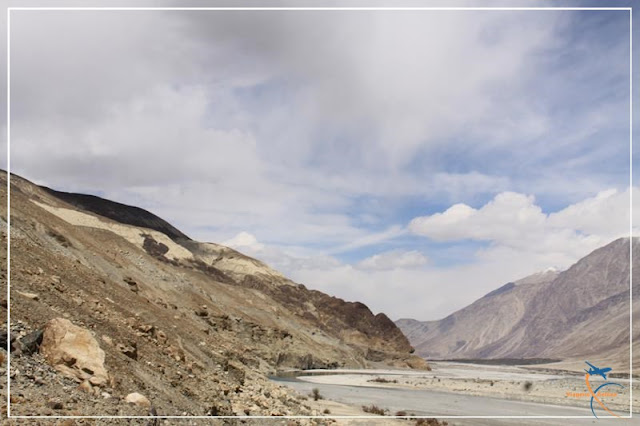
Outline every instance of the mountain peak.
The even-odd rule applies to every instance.
[[[466,307],[439,321],[423,322],[402,321],[397,323],[416,348],[416,352],[424,357],[445,358],[564,358],[585,356],[595,353],[612,353],[615,361],[629,350],[620,349],[629,343],[629,238],[621,238],[595,250],[578,261],[564,272],[549,268],[519,280],[502,286]],[[636,263],[640,261],[640,244],[636,244],[639,238],[633,238],[633,258]]]

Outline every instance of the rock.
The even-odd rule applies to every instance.
[[[166,350],[166,353],[171,357],[177,361],[181,361],[185,360],[185,355],[183,350],[177,347],[172,345],[173,346],[169,346]]]
[[[139,287],[136,281],[134,280],[130,277],[127,277],[123,278],[124,282],[128,284],[130,290],[136,292],[136,293],[139,291]]]
[[[90,384],[94,385],[95,386],[102,387],[106,385],[107,383],[107,379],[102,377],[92,376],[89,380]]]
[[[137,329],[146,334],[155,335],[156,330],[154,326],[152,325],[140,325]]]
[[[150,401],[144,396],[139,393],[130,393],[125,397],[125,401],[128,403],[132,404],[149,409],[151,405]]]
[[[37,351],[38,347],[40,347],[43,340],[43,330],[36,330],[17,340],[13,342],[12,347],[13,350],[18,350],[22,353],[27,354],[31,354]]]
[[[84,380],[78,387],[79,389],[90,394],[94,393],[93,392],[93,388],[91,384],[90,384],[88,380]]]
[[[10,397],[10,403],[12,404],[19,403],[23,403],[25,400],[25,398],[21,396],[11,394]]]
[[[134,342],[129,345],[125,345],[121,343],[117,345],[117,349],[126,356],[134,360],[138,360],[137,346]]]
[[[243,367],[240,363],[233,361],[228,361],[224,367],[224,370],[228,372],[231,377],[242,385],[244,386],[246,373]]]
[[[45,325],[40,350],[46,361],[58,371],[67,376],[85,381],[91,379],[94,383],[105,384],[108,380],[108,375],[104,366],[105,354],[95,339],[88,330],[74,325],[68,320],[61,318],[57,318],[50,321]]]
[[[203,309],[199,309],[195,311],[196,315],[202,317],[207,317],[209,315],[207,311]]]
[[[431,367],[428,364],[423,358],[416,356],[410,356],[406,361],[407,366],[410,368],[418,370],[422,370],[431,371]]]
[[[39,300],[39,295],[35,293],[22,292],[18,291],[16,292],[27,299],[35,300],[35,301]]]
[[[113,346],[113,341],[109,336],[103,335],[101,338],[103,342],[110,346]]]
[[[47,407],[51,408],[52,409],[59,410],[63,408],[63,405],[61,401],[56,399],[50,399],[47,403]]]
[[[123,278],[123,281],[129,285],[137,285],[137,282],[132,278],[128,276]]]
[[[231,403],[227,400],[222,399],[222,400],[217,401],[215,405],[213,405],[206,411],[205,415],[210,416],[233,416],[234,414]]]

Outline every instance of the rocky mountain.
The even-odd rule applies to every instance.
[[[174,241],[182,241],[191,239],[167,222],[151,213],[138,207],[130,206],[101,198],[93,195],[72,193],[57,191],[43,186],[41,189],[78,209],[93,213],[113,220],[120,223],[145,228],[156,230],[166,235]]]
[[[548,271],[503,286],[442,320],[422,322],[410,319],[402,319],[396,322],[416,348],[416,352],[424,357],[436,359],[485,358],[554,358],[563,359],[581,357],[612,357],[622,365],[628,365],[629,343],[629,239],[622,238],[594,251],[563,272]],[[640,264],[640,241],[634,237],[632,244],[635,270]],[[639,295],[638,280],[634,279],[634,300]],[[634,312],[639,310],[636,302]],[[637,327],[633,333],[640,333]]]
[[[380,363],[401,367],[428,368],[395,324],[383,313],[375,315],[362,303],[345,301],[295,283],[263,263],[222,245],[194,241],[165,221],[147,211],[87,195],[64,193],[38,186],[12,174],[10,225],[11,322],[3,335],[11,350],[12,414],[101,415],[162,413],[168,415],[312,414],[312,408],[266,379],[268,374],[292,368],[363,367]],[[7,176],[0,173],[1,255],[6,262]],[[0,309],[5,316],[9,305],[4,299]],[[56,397],[53,403],[42,396]]]

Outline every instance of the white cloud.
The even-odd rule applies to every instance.
[[[608,81],[628,81],[617,71],[624,48],[575,49],[571,13],[489,12],[476,13],[440,12],[311,12],[127,13],[30,11],[12,14],[12,171],[59,189],[91,192],[150,209],[198,240],[222,241],[264,261],[310,286],[353,300],[363,300],[375,310],[424,318],[443,315],[502,283],[552,265],[565,266],[592,248],[607,243],[625,223],[624,193],[608,193],[584,201],[587,193],[617,185],[615,173],[597,168],[618,140],[601,143],[600,133],[625,120],[628,100],[609,99]],[[333,256],[408,236],[397,215],[411,197],[454,205],[441,213],[413,220],[408,230],[441,241],[471,239],[489,242],[489,247],[469,255],[469,264],[449,268],[427,263],[420,253],[383,251],[353,266]],[[526,191],[574,205],[547,215]],[[501,193],[485,206],[472,208],[474,196]],[[597,134],[599,146],[582,146]],[[575,97],[590,92],[597,102]],[[591,41],[601,34],[589,28]],[[563,56],[571,56],[571,65],[563,63]]]
[[[532,109],[521,101],[525,83],[536,75],[531,63],[538,51],[554,45],[556,32],[565,20],[560,13],[546,15],[510,13],[303,13],[161,13],[148,14],[79,12],[70,14],[40,12],[16,15],[12,23],[15,84],[14,133],[17,137],[23,132],[18,125],[23,119],[25,129],[44,120],[43,130],[31,139],[63,151],[88,143],[81,135],[88,126],[101,136],[104,114],[135,102],[143,107],[166,105],[157,98],[156,90],[178,91],[204,105],[206,112],[198,122],[188,122],[200,128],[225,133],[243,128],[243,136],[257,140],[257,154],[266,164],[290,167],[296,181],[311,171],[308,162],[312,161],[321,176],[336,175],[350,181],[348,186],[360,190],[362,182],[374,181],[366,186],[374,193],[417,187],[390,179],[425,148],[442,149],[451,137],[466,135],[457,143],[478,151],[471,135],[507,145],[513,139],[525,141],[549,128],[545,111]],[[159,131],[181,124],[181,103],[171,104],[176,116],[156,114],[144,124]],[[153,153],[171,162],[191,135],[168,132],[164,140],[172,137],[174,148]],[[129,141],[152,140],[155,134],[133,134]],[[489,96],[508,80],[507,96]],[[83,157],[99,160],[101,151],[84,150]],[[429,176],[439,173],[446,179],[449,173],[429,164]],[[68,175],[52,166],[42,165],[50,175]],[[126,129],[130,123],[120,120],[114,123]],[[513,116],[505,126],[505,111]],[[464,125],[460,125],[460,111],[464,111]],[[112,137],[108,142],[118,145],[121,141]],[[371,179],[382,173],[388,179]],[[67,156],[67,163],[80,161]],[[51,141],[58,136],[63,145]],[[486,183],[494,190],[494,179]],[[183,97],[186,107],[193,103]]]
[[[234,237],[228,240],[222,242],[221,244],[241,251],[249,251],[254,253],[258,252],[258,253],[264,249],[264,244],[259,243],[255,236],[247,232],[242,231]]]
[[[556,228],[565,228],[574,229],[585,234],[610,235],[622,232],[629,231],[630,195],[632,195],[634,203],[633,207],[634,213],[640,215],[640,190],[637,186],[631,191],[618,192],[615,188],[599,192],[596,196],[571,205],[558,212],[549,214],[548,221],[550,226]],[[637,227],[639,222],[635,221]]]
[[[544,224],[546,216],[539,207],[534,204],[534,197],[511,192],[504,192],[495,196],[495,198],[479,209],[475,209],[465,204],[457,204],[451,207],[444,212],[426,216],[414,218],[409,225],[409,229],[416,234],[426,236],[439,241],[446,241],[468,239],[497,241],[515,244],[525,236],[537,232]]]
[[[353,301],[357,300],[366,303],[373,312],[384,312],[394,319],[410,317],[422,320],[440,319],[465,306],[489,292],[506,283],[548,268],[550,259],[531,258],[523,257],[521,253],[510,252],[499,258],[488,257],[484,258],[472,256],[468,263],[451,267],[439,267],[435,265],[428,265],[417,268],[365,269],[352,265],[343,263],[328,269],[324,268],[306,267],[288,271],[289,276],[296,282],[303,283],[309,287]]]
[[[287,275],[299,270],[313,269],[314,270],[329,270],[341,265],[340,261],[333,257],[317,251],[307,249],[303,247],[268,245],[262,243],[253,235],[247,232],[243,231],[232,238],[221,243],[221,244],[235,249],[245,254],[259,259],[263,261]]]
[[[443,266],[426,262],[426,258],[415,252],[381,252],[353,265],[341,263],[329,268],[316,268],[311,264],[288,270],[293,279],[319,289],[352,300],[363,300],[375,311],[382,311],[394,318],[411,317],[424,320],[441,318],[473,301],[503,284],[552,267],[566,269],[583,256],[619,237],[628,236],[629,218],[629,191],[607,190],[569,206],[557,212],[546,214],[535,203],[534,197],[515,193],[502,193],[478,209],[462,204],[455,205],[441,213],[415,219],[409,226],[410,231],[441,241],[454,242],[461,239],[474,239],[488,242],[487,246],[468,253],[459,251],[457,247],[439,249],[443,251],[452,250],[451,257],[460,260],[453,265]],[[640,223],[640,190],[633,187],[635,223]],[[408,267],[415,260],[415,267]]]
[[[415,250],[410,251],[394,250],[373,255],[357,263],[357,267],[361,269],[370,270],[386,270],[399,268],[400,269],[408,268],[409,269],[422,266],[428,263],[427,257]]]
[[[409,225],[410,232],[439,241],[478,240],[528,251],[535,250],[541,251],[552,248],[556,251],[560,251],[572,240],[583,240],[588,237],[602,241],[629,234],[629,190],[622,192],[612,189],[599,193],[595,196],[569,206],[557,212],[547,214],[536,204],[533,196],[510,192],[502,192],[477,210],[465,204],[457,204],[441,213],[414,218]],[[634,188],[635,200],[639,211],[640,205],[638,198],[640,192],[639,188]]]
[[[406,230],[400,225],[393,225],[382,232],[366,233],[363,235],[337,247],[331,249],[331,253],[339,253],[377,244],[402,235],[406,233]]]

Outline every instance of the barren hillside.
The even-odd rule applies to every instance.
[[[310,414],[311,408],[265,378],[279,369],[326,367],[363,367],[373,362],[427,369],[425,361],[410,354],[412,349],[404,335],[384,314],[373,315],[365,305],[335,298],[293,282],[261,262],[221,245],[193,241],[168,223],[146,211],[97,198],[56,192],[11,176],[11,321],[8,339],[12,350],[12,414],[99,415],[162,413],[166,415],[247,414]],[[60,336],[78,336],[81,331],[59,331],[61,321],[89,332],[87,340],[94,339],[103,352],[107,380],[91,368],[80,367],[81,357],[62,354],[57,358],[37,350],[42,341],[50,343]],[[6,172],[0,176],[1,254],[6,260]],[[124,398],[133,393],[141,393],[150,403],[127,403]],[[71,344],[63,339],[55,344]],[[2,302],[3,315],[8,306]]]
[[[398,326],[403,330],[420,355],[431,358],[550,358],[564,359],[580,357],[603,358],[628,367],[629,338],[629,238],[617,240],[591,253],[564,272],[538,275],[505,285],[442,320],[425,322],[408,319],[397,320]],[[640,241],[633,239],[634,270],[639,267]],[[634,301],[640,292],[637,281],[634,277]],[[640,310],[634,305],[635,319]]]

